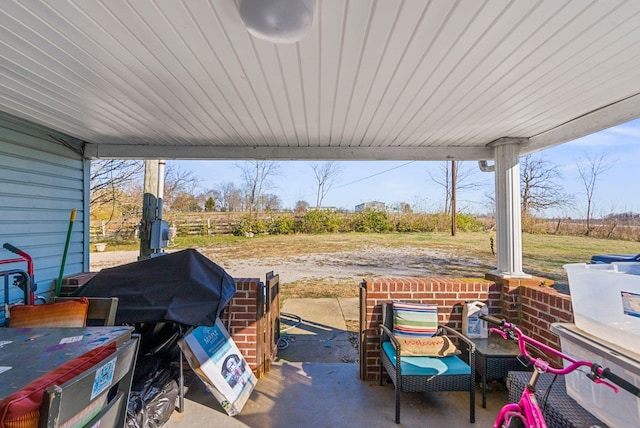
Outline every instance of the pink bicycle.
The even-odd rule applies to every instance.
[[[608,369],[591,362],[577,360],[524,334],[517,326],[492,316],[480,315],[480,318],[499,328],[491,327],[489,332],[499,334],[506,340],[517,340],[522,357],[533,365],[534,369],[530,379],[523,392],[518,403],[511,403],[502,407],[494,424],[493,428],[506,428],[523,426],[527,428],[543,428],[547,427],[542,411],[535,397],[535,389],[537,381],[541,373],[546,372],[558,375],[565,375],[583,367],[590,369],[586,376],[594,382],[611,388],[618,394],[618,388],[614,384],[636,396],[640,397],[640,389],[627,381],[614,374]],[[563,368],[554,368],[546,360],[529,356],[526,347],[528,343],[545,353],[559,357],[571,363]]]

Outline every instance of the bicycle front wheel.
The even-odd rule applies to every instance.
[[[524,428],[524,424],[521,419],[517,417],[513,417],[508,425],[504,425],[503,424],[504,428]]]
[[[523,417],[521,412],[513,412],[506,413],[501,413],[498,418],[497,422],[498,422],[497,426],[504,428],[524,428],[525,426],[522,419]]]

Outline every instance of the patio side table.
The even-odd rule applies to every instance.
[[[490,380],[506,378],[509,371],[525,371],[530,370],[530,366],[524,364],[517,358],[520,354],[518,346],[516,343],[502,338],[498,336],[490,336],[486,339],[469,339],[476,345],[476,362],[475,366],[476,373],[481,377],[482,395],[482,407],[486,409],[486,396],[487,382]],[[466,347],[463,343],[460,347]],[[463,348],[463,356],[465,353]]]

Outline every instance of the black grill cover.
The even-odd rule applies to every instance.
[[[83,286],[74,292],[73,296],[98,297],[119,297],[116,323],[175,322],[193,326],[213,326],[215,322],[236,291],[234,279],[225,270],[194,249],[188,249],[145,260],[102,270]]]

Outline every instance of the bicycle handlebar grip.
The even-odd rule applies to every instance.
[[[640,398],[640,389],[626,380],[616,375],[608,368],[603,368],[602,374],[601,376],[611,381],[623,389],[636,396]]]
[[[18,254],[19,254],[20,250],[14,246],[8,243],[4,243],[2,247],[13,253]]]
[[[483,314],[479,314],[479,318],[488,322],[496,325],[501,326],[504,324],[504,320],[498,318],[493,316]]]

